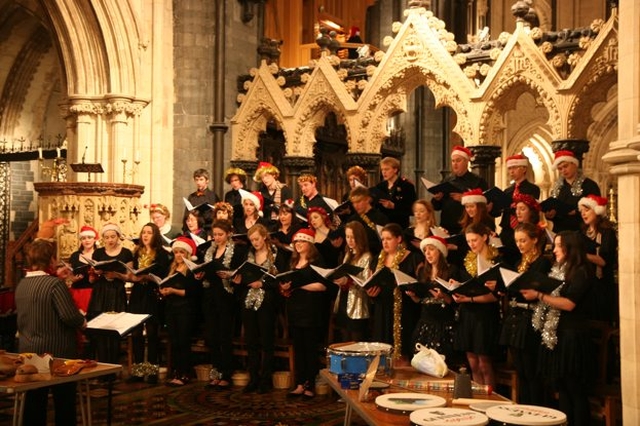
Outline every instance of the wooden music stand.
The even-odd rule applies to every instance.
[[[88,181],[91,182],[90,173],[103,173],[104,171],[100,163],[86,163],[75,163],[70,165],[72,170],[77,173],[82,173],[84,172],[88,173]]]

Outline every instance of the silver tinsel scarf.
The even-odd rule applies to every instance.
[[[534,329],[541,332],[542,344],[552,351],[557,343],[557,328],[560,320],[561,310],[552,307],[546,303],[539,301],[532,316],[532,324]],[[555,264],[548,275],[552,278],[564,281],[565,273],[565,269],[564,265]],[[564,282],[549,294],[553,297],[559,296],[561,290],[565,284]]]

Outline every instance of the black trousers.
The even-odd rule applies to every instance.
[[[295,374],[296,384],[306,385],[310,390],[314,391],[315,387],[315,380],[319,370],[319,362],[318,349],[324,338],[321,333],[322,327],[303,327],[291,326],[291,333],[294,347],[295,359]]]
[[[76,382],[71,382],[58,385],[31,390],[26,392],[24,411],[23,424],[31,426],[47,426],[47,410],[49,389],[53,395],[55,413],[55,426],[74,426],[77,424],[76,413]]]
[[[274,364],[274,350],[276,311],[274,306],[265,300],[258,310],[242,308],[242,320],[244,328],[244,338],[248,353],[248,368],[252,382],[256,382],[271,383]]]

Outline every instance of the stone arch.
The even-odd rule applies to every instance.
[[[545,198],[555,177],[555,173],[552,167],[554,156],[550,143],[553,139],[552,134],[546,129],[540,127],[538,123],[533,122],[528,125],[522,126],[506,144],[506,148],[503,152],[503,158],[521,152],[525,154],[529,159],[531,166],[527,176],[533,182],[540,186],[542,191],[541,198]],[[500,176],[507,176],[504,171]],[[508,186],[505,181],[504,187]]]
[[[247,161],[256,161],[256,153],[259,143],[259,136],[261,132],[266,130],[268,122],[271,120],[275,121],[278,127],[282,129],[286,141],[287,138],[287,129],[285,128],[283,118],[279,111],[273,109],[273,106],[265,103],[254,105],[254,108],[243,113],[242,120],[233,124],[234,134],[234,142],[232,146],[232,157],[234,160]]]
[[[285,135],[286,147],[286,155],[292,157],[302,157],[313,158],[313,150],[316,140],[315,133],[317,128],[323,125],[326,117],[329,112],[335,112],[339,122],[347,123],[347,115],[336,98],[334,92],[326,92],[324,93],[317,92],[313,96],[310,92],[307,100],[303,102],[295,115],[297,119],[295,125],[292,137]],[[349,125],[346,125],[347,137],[349,141],[351,132]]]
[[[567,125],[567,134],[569,138],[582,139],[586,139],[587,131],[595,121],[592,112],[593,108],[598,104],[604,102],[611,102],[608,96],[611,88],[617,86],[617,79],[616,70],[606,70],[601,68],[593,73],[591,78],[581,89],[579,95],[577,95],[568,110]]]
[[[14,62],[10,71],[7,76],[7,80],[0,98],[0,134],[12,134],[19,123],[20,119],[20,115],[25,106],[25,102],[31,87],[31,84],[41,62],[50,50],[52,46],[50,37],[44,28],[40,27],[32,32],[29,38],[22,47],[18,55],[19,60]]]
[[[608,167],[602,167],[602,158],[610,149],[610,143],[618,139],[618,100],[617,85],[614,85],[608,92],[606,101],[596,105],[592,108],[591,113],[593,117],[593,121],[586,134],[586,139],[590,141],[590,148],[583,162],[583,167],[592,179],[596,181],[603,192],[612,185],[615,180],[609,173]]]
[[[447,106],[457,115],[456,127],[451,131],[457,134],[464,140],[473,141],[473,132],[464,100],[460,96],[461,91],[453,89],[450,81],[436,68],[428,67],[421,63],[409,65],[397,70],[386,79],[376,82],[376,90],[369,94],[370,102],[360,108],[363,112],[358,124],[357,138],[353,139],[354,145],[349,148],[357,152],[368,152],[375,153],[379,152],[384,139],[389,136],[386,126],[388,118],[399,112],[407,112],[407,96],[419,86],[424,86],[431,91],[434,97],[436,109]]]
[[[557,136],[561,135],[562,123],[560,110],[555,98],[541,86],[525,74],[518,74],[512,76],[496,87],[486,103],[485,107],[480,119],[479,140],[484,141],[500,140],[499,139],[501,129],[496,126],[495,117],[503,114],[506,110],[502,102],[506,99],[514,99],[513,93],[522,93],[526,91],[533,93],[535,97],[545,108],[548,112],[549,116],[547,124],[552,133]],[[481,123],[490,123],[488,125]]]
[[[71,0],[64,2],[64,8],[58,2],[43,2],[43,6],[46,10],[59,52],[63,70],[63,84],[70,98],[92,95],[117,94],[134,99],[141,95],[139,60],[141,52],[135,49],[146,48],[146,41],[142,40],[138,19],[129,1],[112,2],[107,0],[89,2],[81,0]]]

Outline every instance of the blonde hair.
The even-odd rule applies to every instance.
[[[298,184],[300,184],[304,182],[310,182],[314,184],[318,183],[317,182],[317,180],[316,176],[309,174],[303,174],[299,176],[297,180]]]
[[[159,213],[163,215],[166,219],[170,219],[170,213],[167,207],[162,204],[158,203],[156,203],[150,205],[150,216],[154,213]]]

